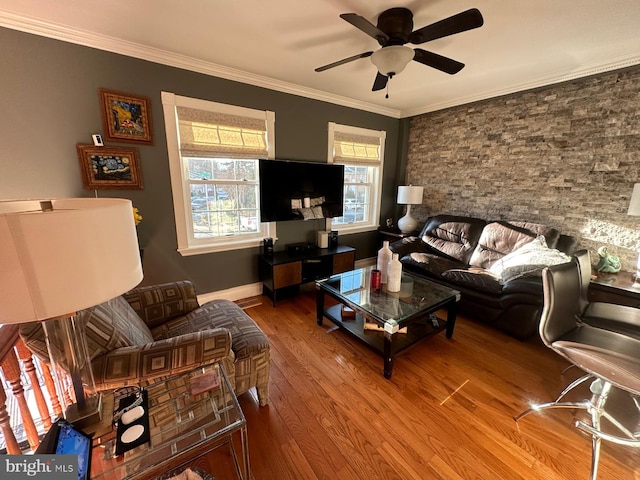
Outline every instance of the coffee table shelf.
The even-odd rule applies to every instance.
[[[342,305],[334,305],[324,310],[324,316],[362,341],[376,352],[382,355],[384,352],[384,340],[385,332],[373,330],[364,329],[365,317],[357,312],[355,319],[342,319],[341,313]],[[413,322],[407,325],[407,333],[399,333],[395,345],[395,353],[398,354],[407,349],[426,337],[437,334],[445,329],[446,320],[438,318],[439,327],[434,328],[430,319],[421,319]]]

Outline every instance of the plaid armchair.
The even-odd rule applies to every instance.
[[[78,321],[85,334],[97,390],[109,390],[128,385],[144,385],[164,377],[221,360],[237,395],[256,387],[260,406],[268,405],[270,350],[268,339],[254,321],[236,304],[227,300],[215,300],[199,305],[193,285],[188,281],[179,281],[135,289],[100,305],[78,312]],[[49,358],[41,323],[22,324],[20,334],[26,346],[43,361],[47,362]],[[68,369],[56,345],[52,345],[53,354],[62,369]]]

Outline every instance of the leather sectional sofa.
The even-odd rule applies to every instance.
[[[490,222],[480,218],[448,215],[436,215],[427,220],[419,236],[408,237],[390,244],[391,251],[399,254],[404,270],[412,272],[446,285],[462,292],[459,313],[492,325],[518,339],[524,340],[536,334],[543,305],[541,272],[544,266],[569,261],[577,246],[576,237],[564,235],[554,228],[536,223],[504,221]]]

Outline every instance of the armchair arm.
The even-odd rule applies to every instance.
[[[414,252],[423,253],[432,253],[432,249],[429,245],[422,241],[421,237],[410,236],[394,242],[389,245],[390,248],[393,253],[398,253],[400,259],[407,255]]]
[[[195,290],[191,282],[187,280],[178,281],[136,288],[122,295],[150,329],[162,324],[169,320],[182,316],[199,307]]]
[[[233,356],[231,349],[231,335],[228,329],[217,328],[182,335],[168,339],[156,341],[140,346],[121,347],[95,359],[92,363],[92,368],[97,391],[110,390],[128,385],[138,385],[151,382],[159,378],[191,370]]]

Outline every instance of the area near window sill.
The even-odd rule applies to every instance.
[[[234,241],[233,243],[224,243],[213,245],[194,246],[183,248],[178,248],[177,251],[183,256],[189,256],[202,254],[215,253],[242,249],[253,248],[262,246],[262,239],[253,239],[245,242]]]

